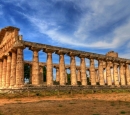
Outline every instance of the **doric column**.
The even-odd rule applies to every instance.
[[[64,54],[62,53],[59,54],[59,60],[60,58],[59,62],[59,66],[60,78],[60,85],[66,85],[66,80],[65,71],[65,67]]]
[[[119,85],[118,70],[117,65],[117,63],[114,63],[113,72],[113,76],[115,85]]]
[[[124,63],[121,62],[120,65],[120,77],[121,85],[126,85],[126,82],[124,72]]]
[[[39,54],[38,53],[40,49],[39,49],[32,47],[31,50],[33,51],[33,55],[32,68],[32,84],[35,85],[39,85],[40,83],[40,78],[39,74],[40,76],[39,71]]]
[[[29,84],[32,84],[32,65],[30,65],[30,73]]]
[[[125,67],[126,71],[126,77],[127,85],[130,85],[130,74],[129,70],[130,72],[129,68],[129,64],[126,63]]]
[[[11,54],[9,53],[7,57],[7,66],[6,79],[6,87],[7,89],[10,85],[10,81],[11,69]]]
[[[86,66],[85,57],[83,56],[80,57],[80,61],[81,75],[81,84],[85,86],[87,85],[87,81],[86,70]]]
[[[70,65],[70,69],[71,79],[71,85],[73,86],[77,85],[76,71],[76,67],[75,56],[73,55],[71,55]]]
[[[56,67],[56,82],[59,82],[59,76],[60,78],[59,73],[59,67]]]
[[[96,83],[100,82],[99,81],[98,70],[96,68],[95,71]]]
[[[6,76],[7,64],[7,57],[5,55],[3,58],[3,63],[2,76],[2,87],[5,88],[6,86]]]
[[[23,55],[23,47],[18,47],[17,50],[17,58],[16,71],[16,87],[20,87],[24,85],[24,68]]]
[[[112,85],[112,81],[111,74],[110,62],[108,60],[106,63],[106,75],[107,85]]]
[[[95,70],[94,59],[90,59],[90,75],[91,81],[91,85],[96,85],[96,83]]]
[[[41,65],[40,70],[40,84],[43,84],[43,67]]]
[[[80,69],[77,69],[77,81],[80,82],[81,82],[81,74]]]
[[[98,62],[98,71],[99,79],[99,83],[100,85],[104,85],[105,84],[104,79],[104,75],[103,62],[104,61],[100,60]]]
[[[52,86],[53,84],[53,69],[52,56],[52,52],[47,52],[47,79],[46,77],[47,82],[47,86]]]
[[[2,86],[2,75],[3,63],[2,59],[0,59],[0,89]]]
[[[65,71],[66,83],[68,83],[68,78],[67,73],[67,69],[65,69]]]
[[[11,68],[11,72],[10,79],[10,86],[11,88],[15,86],[16,84],[16,68],[17,60],[16,62],[17,58],[17,53],[14,49],[12,52]]]

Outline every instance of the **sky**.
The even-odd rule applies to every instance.
[[[23,40],[40,43],[56,46],[79,50],[101,54],[105,54],[109,51],[113,51],[118,52],[120,57],[127,58],[129,59],[130,55],[130,49],[129,51],[130,45],[130,0],[0,0],[0,28],[3,28],[7,26],[14,26],[20,28],[20,34],[23,35]],[[25,49],[25,60],[32,60],[32,52]],[[39,51],[40,61],[46,61],[46,54],[41,51]],[[59,60],[55,53],[53,55],[55,58],[54,62],[59,64]],[[67,60],[66,63],[69,64],[70,58],[66,56],[65,59]],[[77,57],[77,63],[79,63],[79,59]]]

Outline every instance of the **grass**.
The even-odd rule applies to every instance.
[[[59,107],[63,107],[60,103],[58,106]]]
[[[126,112],[125,111],[121,111],[120,114],[125,114]]]

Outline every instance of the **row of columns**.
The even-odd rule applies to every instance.
[[[8,55],[4,56],[3,57],[0,61],[0,87],[4,88],[13,87],[20,87],[24,85],[24,74],[23,55],[23,49],[22,47],[18,47],[17,50],[12,50]],[[81,55],[79,56],[80,58],[80,73],[79,71],[78,76],[76,75],[76,62],[75,57],[76,55],[72,53],[67,54],[70,56],[70,67],[71,81],[71,85],[75,86],[76,84],[77,86],[77,82],[80,78],[81,84],[82,85],[88,85],[87,82],[86,67],[85,56]],[[115,85],[119,85],[119,78],[120,80],[121,85],[130,85],[130,81],[129,64],[125,64],[125,70],[124,67],[124,63],[122,62],[118,63],[112,62],[113,64],[113,73],[114,83]],[[99,83],[101,85],[105,85],[104,71],[103,62],[105,60],[98,60],[98,73],[97,77],[96,75],[95,70],[94,58],[90,58],[90,77],[91,85],[96,85],[98,75]],[[40,77],[39,58],[38,53],[40,49],[31,47],[30,50],[34,51],[33,52],[32,68],[31,79],[31,83],[34,85],[39,85],[41,80],[40,81]],[[67,77],[66,73],[64,55],[66,54],[63,52],[56,52],[59,56],[59,69],[56,74],[57,76],[59,73],[59,77],[56,78],[56,81],[59,81],[59,84],[62,85],[66,85]],[[49,50],[45,50],[45,51],[47,54],[47,75],[46,77],[48,87],[53,85],[53,68],[52,55],[53,51]],[[108,60],[106,60],[106,79],[107,85],[112,85],[111,70],[111,62]],[[119,71],[120,77],[118,74],[118,65],[119,67]],[[79,76],[80,74],[80,77],[78,77]]]
[[[124,63],[120,63],[118,64],[114,62],[113,63],[113,71],[114,83],[115,85],[119,85],[119,80],[120,78],[121,85],[130,85],[129,64],[126,64],[125,73],[124,70]],[[94,58],[90,58],[90,77],[91,85],[96,85],[97,81],[97,78],[95,78],[98,76],[100,86],[101,85],[105,85],[104,70],[103,64],[103,60],[98,59],[98,75],[96,76],[95,69]],[[58,76],[59,73],[59,77],[56,77],[56,81],[59,81],[60,85],[65,85],[66,83],[66,78],[65,65],[64,56],[64,52],[57,53],[59,56],[59,70],[57,70],[56,75]],[[33,65],[32,74],[32,84],[37,85],[39,84],[39,76],[38,71],[39,65],[38,54],[38,50],[34,50],[36,51],[33,51]],[[53,51],[45,51],[47,54],[47,85],[53,85],[53,69],[52,65],[53,65],[52,59],[52,55]],[[70,62],[71,85],[77,85],[77,80],[78,78],[76,76],[76,66],[75,55],[73,54],[67,54],[71,57]],[[80,56],[80,69],[81,85],[87,85],[86,67],[85,56]],[[106,81],[107,85],[112,85],[111,68],[111,63],[110,61],[106,61]],[[118,66],[119,64],[120,76],[118,76],[118,75]]]
[[[24,72],[23,57],[23,48],[21,47],[17,47],[17,50],[12,50],[12,51],[8,53],[8,55],[3,56],[1,60],[0,58],[0,88],[5,88],[20,87],[24,85]]]

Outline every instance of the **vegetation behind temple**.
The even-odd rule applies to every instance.
[[[29,79],[31,75],[30,76],[31,70],[31,66],[30,66],[27,64],[25,64],[24,67],[24,77],[25,79]],[[43,70],[43,82],[46,82],[46,67],[44,65]],[[71,74],[67,73],[67,79],[69,85],[71,82]],[[90,84],[89,79],[89,77],[87,77],[88,86]]]

